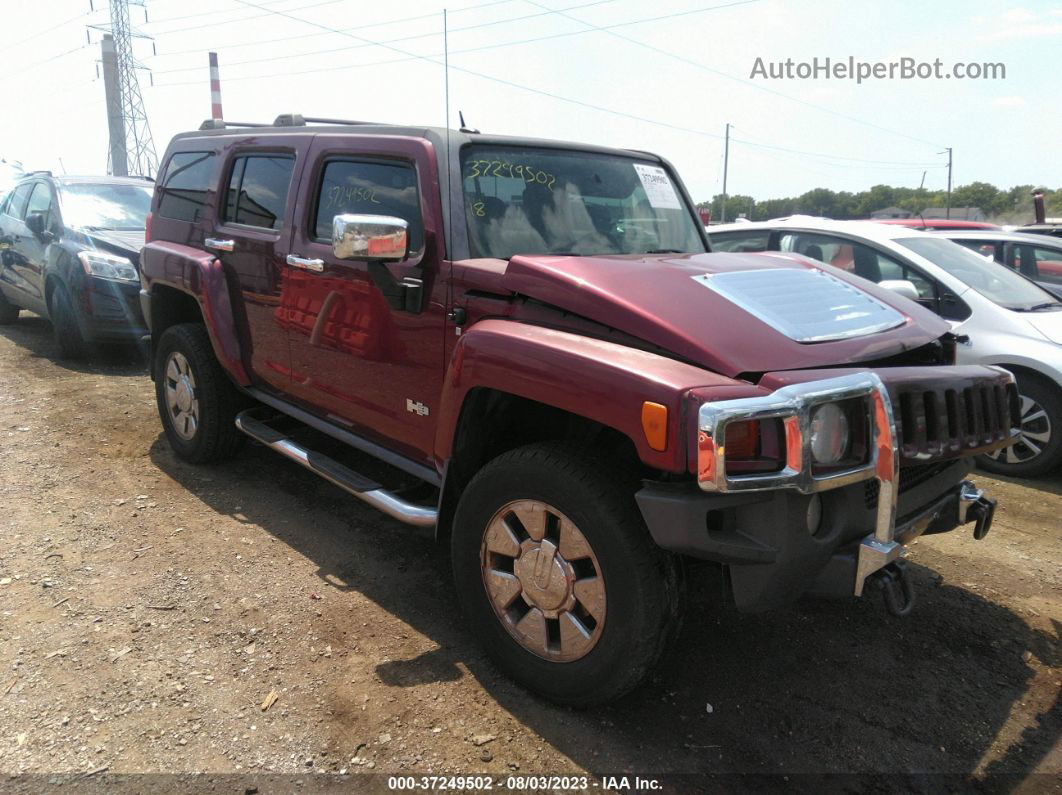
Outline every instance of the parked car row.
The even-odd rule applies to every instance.
[[[672,165],[650,153],[458,131],[287,117],[249,128],[213,120],[171,141],[154,190],[137,267],[161,424],[174,454],[194,464],[225,460],[248,436],[402,522],[430,528],[449,546],[456,602],[497,665],[528,688],[564,704],[585,705],[612,700],[644,680],[677,631],[687,557],[722,568],[728,597],[740,610],[767,610],[809,594],[852,597],[880,589],[890,612],[905,616],[916,598],[900,558],[914,538],[968,526],[978,540],[991,528],[995,503],[967,478],[978,455],[990,466],[1040,465],[1059,443],[1049,428],[1044,442],[1021,398],[1052,406],[1012,360],[992,358],[999,336],[1030,341],[1054,316],[1054,301],[1025,277],[936,235],[896,227],[791,221],[707,231]],[[85,232],[47,224],[67,207],[62,180],[35,178],[34,184],[56,186],[56,209],[41,218],[10,197],[12,215],[46,251]],[[369,478],[349,457],[324,456],[309,430],[390,465],[397,477]],[[5,264],[0,285],[16,306],[32,293]],[[395,486],[413,478],[420,491]]]

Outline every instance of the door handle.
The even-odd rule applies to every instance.
[[[324,260],[316,258],[305,258],[300,256],[288,254],[286,258],[287,264],[296,267],[316,272],[322,272],[324,269]]]
[[[212,238],[209,237],[205,239],[204,243],[207,248],[225,252],[232,252],[234,249],[234,241],[230,239],[231,240]]]

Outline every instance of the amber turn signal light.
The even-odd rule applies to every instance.
[[[650,448],[657,451],[665,451],[667,447],[668,423],[668,410],[666,406],[650,401],[645,401],[642,406],[641,419],[644,435]]]

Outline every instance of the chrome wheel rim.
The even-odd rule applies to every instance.
[[[168,358],[165,370],[164,390],[171,426],[181,439],[190,440],[195,437],[199,424],[199,405],[194,374],[186,357],[181,352],[172,352]]]
[[[486,528],[481,549],[481,569],[486,593],[498,619],[510,634],[523,648],[541,658],[556,662],[571,662],[582,658],[592,650],[600,638],[606,616],[606,592],[600,565],[586,537],[566,516],[548,504],[534,499],[509,502],[494,514]]]
[[[1053,428],[1050,418],[1044,408],[1034,400],[1024,395],[1019,395],[1021,418],[1020,434],[1016,442],[1005,449],[994,451],[988,455],[993,460],[1008,464],[1021,464],[1029,462],[1039,456],[1050,442]]]

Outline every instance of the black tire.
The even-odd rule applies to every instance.
[[[978,466],[991,473],[1017,477],[1036,477],[1050,474],[1062,464],[1062,390],[1045,379],[1030,375],[1021,375],[1017,377],[1018,396],[1022,406],[1022,434],[1035,434],[1035,438],[1031,437],[1021,439],[1011,448],[1002,450],[995,458],[984,456],[978,457]],[[1034,451],[1028,442],[1037,446],[1041,452],[1026,458]],[[1010,457],[1018,460],[1008,461],[1008,452]],[[1043,416],[1039,414],[1038,409],[1043,409]],[[1043,442],[1046,433],[1047,442]]]
[[[593,457],[561,443],[542,443],[519,448],[495,458],[474,477],[462,495],[456,511],[451,543],[453,573],[459,601],[471,628],[500,669],[528,689],[560,704],[583,707],[610,702],[642,683],[678,632],[682,583],[677,559],[654,545],[632,496],[638,484],[603,465],[604,457]],[[488,596],[481,567],[481,551],[486,527],[505,505],[517,500],[533,500],[547,503],[572,521],[592,547],[603,580],[607,607],[596,643],[582,658],[563,662],[549,660],[523,647],[503,624]]]
[[[249,402],[229,380],[216,358],[206,328],[201,324],[189,323],[171,326],[162,334],[156,349],[153,368],[158,409],[167,438],[177,456],[191,463],[205,463],[229,459],[238,452],[246,437],[235,427],[235,417]],[[178,414],[170,409],[167,388],[175,385],[167,371],[174,355],[182,356],[190,370],[194,384],[191,394],[195,401],[195,423],[192,427],[182,422],[178,429],[178,418],[187,419],[187,413]]]
[[[20,311],[19,307],[9,302],[5,295],[0,290],[0,325],[8,325],[14,323],[18,319]]]
[[[50,318],[53,329],[53,335],[61,357],[67,359],[79,359],[85,355],[87,347],[73,302],[65,285],[60,284],[53,289],[49,301]]]

